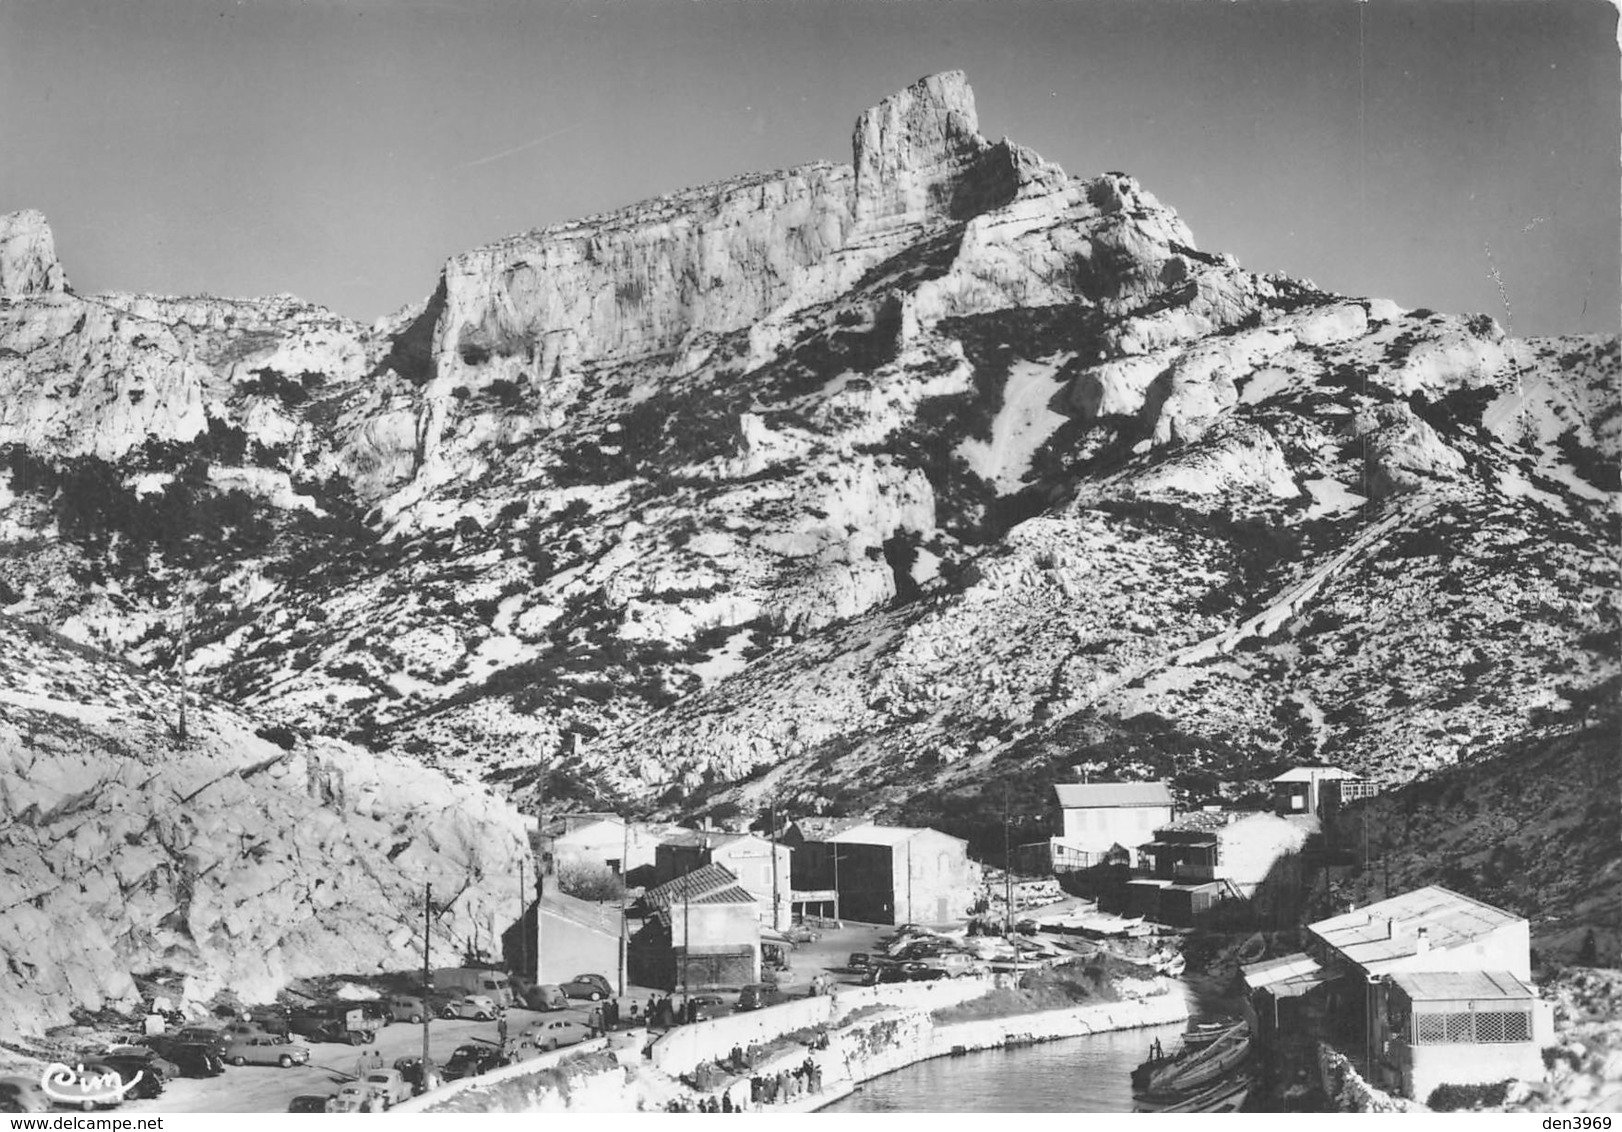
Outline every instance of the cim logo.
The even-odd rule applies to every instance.
[[[145,1071],[139,1071],[126,1083],[117,1072],[89,1070],[81,1063],[73,1067],[60,1063],[53,1063],[46,1068],[41,1080],[41,1089],[51,1100],[68,1104],[77,1104],[89,1108],[99,1104],[112,1105],[121,1102],[142,1080]]]

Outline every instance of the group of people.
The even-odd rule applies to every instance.
[[[602,1002],[599,1006],[593,1007],[588,1016],[588,1024],[595,1035],[619,1029],[621,1021],[621,1011],[617,999],[611,997]],[[637,1024],[636,1006],[633,1002],[629,1021],[633,1025]]]
[[[758,1075],[751,1078],[751,1103],[758,1105],[768,1105],[792,1102],[809,1093],[813,1094],[822,1092],[822,1068],[814,1059],[807,1057],[803,1063],[791,1071],[781,1070],[774,1074]]]
[[[358,1059],[355,1077],[362,1080],[370,1073],[385,1068],[385,1061],[379,1049],[372,1049],[363,1052]]]
[[[735,1106],[728,1091],[718,1098],[712,1096],[694,1101],[686,1099],[673,1099],[666,1105],[666,1111],[677,1112],[730,1113],[745,1111],[745,1107],[740,1104]]]
[[[672,995],[654,995],[649,997],[645,1019],[648,1027],[668,1029],[679,1024],[699,1022],[700,1006],[696,999],[687,998],[679,1006]],[[631,1021],[636,1022],[635,1005],[633,1003]]]

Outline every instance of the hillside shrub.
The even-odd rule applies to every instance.
[[[1500,1105],[1504,1102],[1511,1080],[1505,1080],[1496,1083],[1469,1085],[1443,1084],[1432,1091],[1426,1102],[1427,1106],[1436,1112],[1451,1112]]]

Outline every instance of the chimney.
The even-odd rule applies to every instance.
[[[1421,955],[1428,953],[1430,949],[1430,942],[1428,936],[1428,929],[1425,927],[1419,927],[1416,933],[1416,954]]]
[[[1402,926],[1401,921],[1394,917],[1388,917],[1386,922],[1388,939],[1393,940],[1400,938]]]

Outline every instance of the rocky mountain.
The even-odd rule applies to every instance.
[[[182,667],[193,686],[310,744],[339,739],[505,791],[527,805],[544,774],[551,804],[612,800],[668,813],[748,814],[770,794],[788,805],[968,822],[994,781],[1036,800],[1053,774],[1085,761],[1103,775],[1173,774],[1187,795],[1318,757],[1399,785],[1517,744],[1558,743],[1574,726],[1566,709],[1617,675],[1618,340],[1509,338],[1487,314],[1452,316],[1332,293],[1201,250],[1176,214],[1124,173],[1074,177],[1018,144],[981,137],[967,80],[955,72],[925,79],[858,116],[850,160],[734,178],[456,255],[423,302],[366,328],[296,300],[77,294],[66,281],[38,212],[0,220],[0,593],[5,613],[117,656],[153,678]]]

